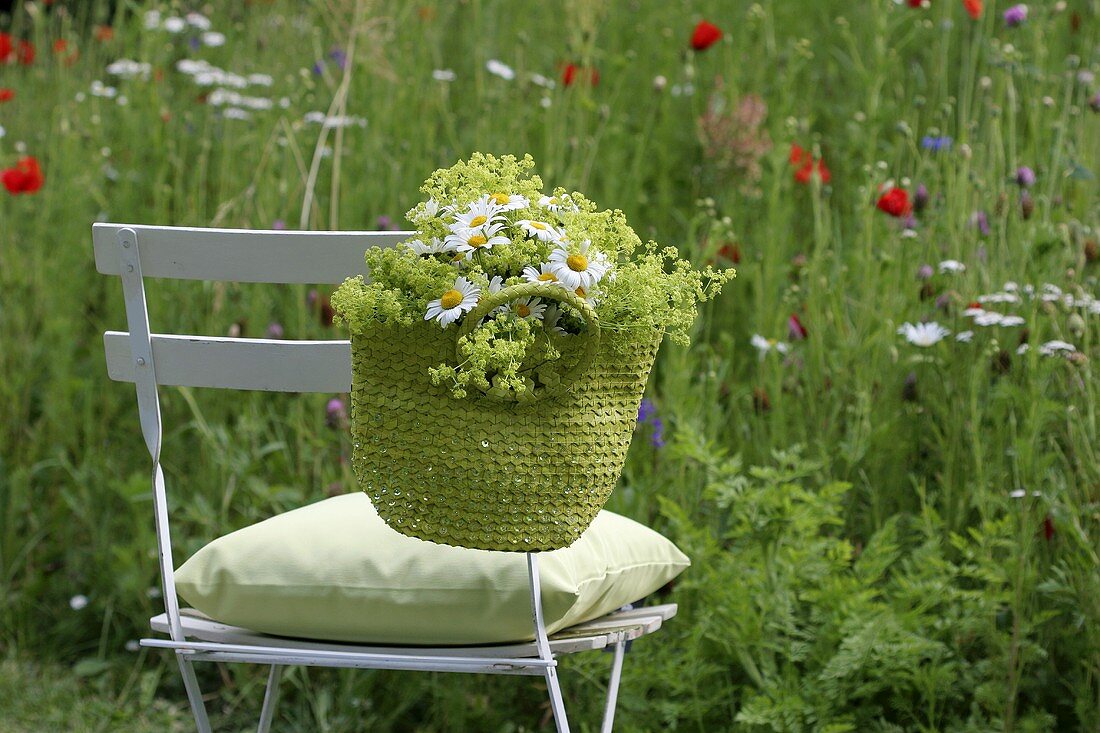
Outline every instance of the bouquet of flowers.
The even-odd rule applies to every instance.
[[[417,234],[394,248],[371,248],[365,255],[371,275],[347,279],[332,297],[333,308],[351,331],[353,468],[383,519],[399,532],[434,541],[484,549],[523,551],[553,549],[571,544],[593,520],[618,481],[650,369],[665,333],[686,344],[698,303],[715,295],[733,271],[696,270],[671,248],[643,245],[620,211],[603,211],[581,194],[558,188],[547,195],[530,159],[475,154],[470,160],[435,172],[421,188],[428,198],[408,212]]]
[[[506,399],[527,400],[562,382],[546,367],[561,358],[572,337],[590,332],[597,318],[601,332],[667,333],[675,341],[686,344],[698,303],[716,294],[734,271],[696,270],[672,248],[660,250],[652,243],[643,246],[620,210],[602,211],[582,194],[558,188],[546,196],[541,179],[532,173],[533,159],[475,154],[470,160],[435,172],[420,189],[429,197],[407,213],[418,234],[395,249],[372,249],[365,254],[372,282],[349,278],[334,295],[331,302],[354,334],[381,322],[408,324],[421,319],[459,332],[456,364],[442,362],[430,370],[434,384],[448,384],[454,397],[465,397],[469,386]]]

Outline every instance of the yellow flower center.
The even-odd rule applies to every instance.
[[[586,256],[582,254],[575,254],[567,257],[566,262],[567,266],[572,270],[576,272],[583,272],[587,270],[589,262]]]
[[[467,243],[472,247],[476,248],[485,245],[488,241],[486,237],[480,234],[476,234],[468,237]]]
[[[542,282],[556,282],[558,277],[551,272],[545,272],[538,275],[538,280]]]
[[[576,295],[583,299],[587,297],[586,291],[583,287],[579,287],[574,290]]]
[[[507,194],[499,193],[493,193],[490,198],[497,204],[500,205],[505,205],[509,203],[510,198]]]
[[[539,222],[530,222],[530,225],[532,228],[544,231],[548,229],[548,227],[545,223]]]
[[[483,215],[480,215],[473,218],[470,222],[470,226],[471,228],[480,226],[487,221],[487,217]]]
[[[522,303],[518,303],[515,307],[516,313],[522,318],[528,317],[531,313],[531,309],[527,305]]]
[[[440,301],[443,308],[449,310],[459,305],[463,299],[462,292],[452,289],[443,294]]]

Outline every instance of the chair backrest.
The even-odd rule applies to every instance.
[[[163,473],[160,466],[161,430],[158,385],[206,387],[293,392],[343,392],[351,389],[351,348],[347,340],[309,341],[210,337],[151,333],[146,305],[145,278],[158,278],[265,283],[338,283],[355,274],[369,275],[362,255],[371,246],[392,246],[409,237],[410,232],[326,232],[264,231],[166,227],[101,223],[93,225],[93,242],[97,271],[122,279],[128,328],[125,332],[108,331],[103,336],[110,379],[135,383],[143,437],[153,460],[153,495],[165,605],[173,640],[183,640],[176,594]]]

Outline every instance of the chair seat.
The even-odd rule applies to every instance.
[[[310,640],[270,635],[243,628],[220,623],[192,608],[181,608],[180,613],[184,635],[190,640],[229,645],[267,648],[271,651],[320,651],[425,657],[510,658],[538,657],[538,651],[534,642],[511,644],[456,647],[376,646]],[[676,616],[676,603],[616,611],[599,618],[564,629],[549,637],[550,649],[555,655],[602,649],[621,642],[630,641],[658,630],[664,621]],[[151,627],[155,632],[169,633],[167,614],[162,613],[149,619]]]

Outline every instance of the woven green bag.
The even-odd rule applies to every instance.
[[[636,423],[639,404],[663,334],[659,329],[602,330],[594,309],[570,291],[552,285],[524,284],[508,287],[482,300],[457,328],[441,329],[437,323],[377,324],[352,333],[352,400],[353,466],[362,487],[388,525],[403,534],[441,543],[488,550],[541,551],[570,546],[596,517],[618,481]],[[583,316],[587,328],[578,335],[558,337],[562,358],[538,373],[535,388],[521,397],[473,391],[457,400],[446,387],[433,384],[428,370],[456,353],[456,341],[496,307],[526,295],[569,305]]]

